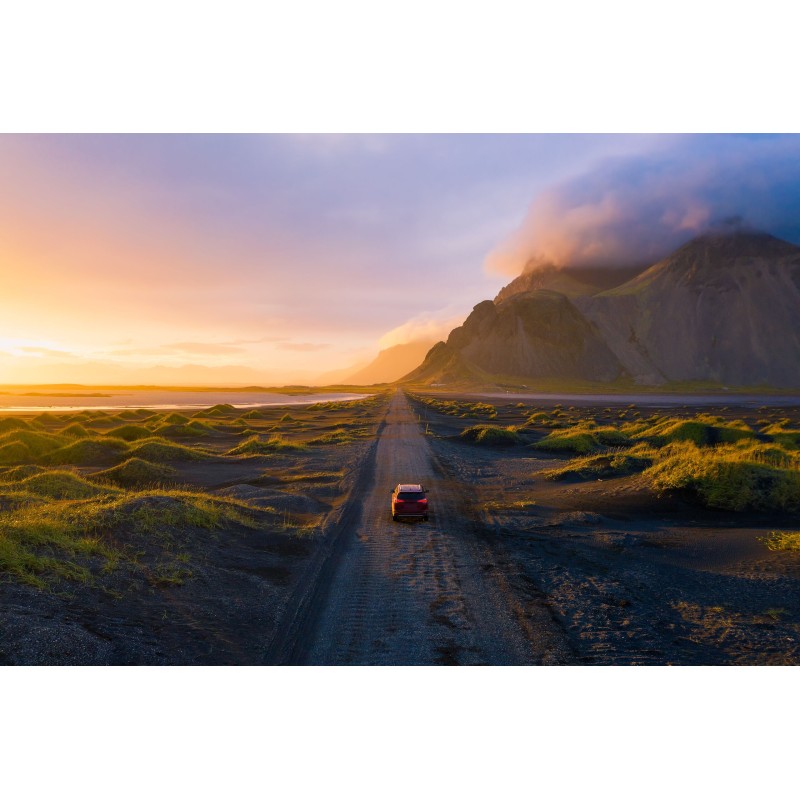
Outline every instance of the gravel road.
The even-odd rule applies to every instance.
[[[403,393],[398,391],[391,401],[376,443],[362,466],[361,476],[335,529],[330,532],[331,545],[298,596],[271,646],[267,663],[366,665],[490,664],[532,664],[569,662],[564,636],[541,599],[516,587],[501,550],[470,515],[466,500],[469,488],[449,479],[437,461]],[[428,487],[431,516],[428,522],[392,522],[390,511],[390,491],[398,482],[421,483]]]

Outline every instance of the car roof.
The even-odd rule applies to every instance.
[[[423,490],[421,484],[399,484],[396,491],[403,492],[422,492]]]

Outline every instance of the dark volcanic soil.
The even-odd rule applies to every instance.
[[[373,435],[386,404],[327,408],[300,407],[264,409],[263,417],[246,419],[245,427],[267,435],[277,429],[289,441],[307,441],[343,427],[355,433],[353,440],[318,443],[303,451],[230,458],[221,455],[248,437],[234,423],[239,411],[209,418],[222,429],[220,433],[175,441],[220,452],[220,458],[197,462],[172,462],[178,486],[246,500],[256,508],[269,507],[254,529],[231,524],[216,530],[186,528],[163,535],[156,544],[120,529],[113,533],[114,542],[137,555],[135,564],[124,561],[108,574],[96,567],[89,583],[55,579],[45,590],[25,585],[0,572],[0,664],[51,665],[118,665],[263,664],[272,637],[297,584],[308,580],[307,571],[350,492],[365,453],[373,446]],[[182,554],[177,576],[173,559],[164,572],[164,552]],[[77,470],[87,476],[105,465],[83,465]],[[116,419],[98,427],[101,433],[120,424]],[[56,429],[64,423],[55,419],[45,427]]]
[[[654,495],[634,476],[609,480],[550,482],[539,474],[569,459],[524,446],[502,449],[481,447],[458,439],[458,433],[476,420],[442,415],[421,404],[414,404],[438,457],[453,479],[472,489],[472,511],[507,555],[510,567],[535,595],[543,597],[568,636],[574,664],[800,664],[800,552],[771,552],[761,539],[775,529],[797,530],[796,515],[724,512],[701,509],[686,497]],[[724,407],[695,409],[685,403],[679,412],[690,417],[698,410],[731,418],[780,417],[800,418],[800,409],[782,407],[777,409]],[[519,424],[531,410],[509,401],[497,405],[498,416],[492,424]],[[598,407],[586,405],[572,412],[614,420],[628,404]]]

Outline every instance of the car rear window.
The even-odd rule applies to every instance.
[[[425,494],[422,492],[399,492],[396,499],[403,500],[411,500],[416,501],[421,500],[425,498]]]

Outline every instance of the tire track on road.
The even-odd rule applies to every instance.
[[[476,536],[475,522],[463,508],[463,490],[440,466],[418,425],[404,394],[398,390],[391,400],[375,444],[361,468],[360,478],[334,531],[330,534],[312,585],[303,588],[296,607],[279,630],[268,655],[268,663],[396,665],[429,664],[528,664],[556,662],[553,630],[536,632],[536,615],[519,610],[527,601],[513,595],[492,546],[484,537]],[[390,511],[390,491],[399,482],[422,483],[430,490],[431,513],[429,522],[392,522]]]

